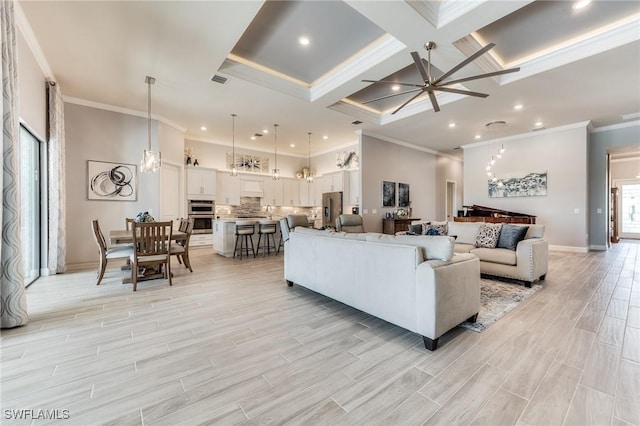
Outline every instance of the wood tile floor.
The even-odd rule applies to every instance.
[[[120,271],[111,266],[101,287],[95,286],[95,271],[75,272],[39,280],[27,290],[30,324],[21,328],[1,331],[1,424],[137,425],[248,424],[433,425],[640,425],[640,244],[622,243],[608,251],[583,254],[552,252],[546,287],[481,334],[458,328],[442,337],[438,351],[426,352],[419,336],[299,287],[288,288],[283,281],[283,256],[241,260],[219,257],[208,249],[192,250],[193,274],[176,264],[173,288],[163,281],[142,282],[137,293],[120,283]],[[16,410],[56,410],[71,417],[64,421],[9,420]]]

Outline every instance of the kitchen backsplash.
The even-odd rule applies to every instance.
[[[289,214],[304,214],[312,218],[320,218],[321,207],[300,207],[270,206],[270,212],[267,212],[267,206],[262,206],[259,197],[241,197],[239,206],[216,205],[216,216],[220,218],[255,217],[265,217],[269,215],[273,217],[283,217]]]

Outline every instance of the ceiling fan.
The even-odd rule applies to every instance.
[[[422,59],[416,51],[410,53],[420,74],[423,80],[423,84],[406,83],[384,80],[363,80],[361,81],[377,84],[386,84],[413,87],[413,89],[402,92],[380,97],[362,103],[366,104],[389,98],[415,92],[419,92],[393,111],[392,114],[396,113],[412,101],[426,92],[436,113],[440,110],[434,91],[440,91],[478,97],[486,98],[488,94],[446,87],[458,83],[520,71],[519,67],[482,74],[453,80],[446,81],[450,76],[482,55],[494,47],[495,43],[490,43],[464,60],[444,74],[437,78],[431,75],[431,52],[436,46],[435,42],[426,42],[424,47],[428,52],[428,60]]]

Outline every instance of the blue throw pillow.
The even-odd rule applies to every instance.
[[[429,228],[425,234],[426,235],[436,236],[440,235],[439,231],[438,230],[434,228]]]
[[[499,248],[504,248],[515,251],[518,243],[524,239],[526,234],[529,227],[527,226],[522,226],[506,224],[503,224],[500,234],[497,246]]]

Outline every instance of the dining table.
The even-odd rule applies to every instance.
[[[109,240],[112,245],[129,244],[133,244],[133,234],[131,230],[118,229],[120,230],[111,230],[109,233]],[[159,270],[146,270],[144,275],[138,278],[138,281],[144,281],[164,277],[164,274]],[[172,242],[186,239],[188,233],[176,230],[172,230],[171,237]],[[130,276],[123,277],[122,284],[129,284],[132,282]],[[131,270],[131,264],[127,264],[122,267],[123,270]]]

